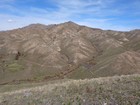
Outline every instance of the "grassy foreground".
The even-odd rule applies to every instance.
[[[10,87],[14,88],[14,86],[1,86],[0,97],[0,105],[140,105],[140,75],[129,75],[125,76],[121,76],[107,77],[90,79],[80,80],[69,80],[53,82],[48,84],[45,83],[40,85],[38,84],[33,85],[33,83],[30,87],[28,83],[27,87],[24,85],[19,86],[18,90],[16,89],[10,90]],[[5,87],[9,90],[6,90],[2,91],[3,87]]]

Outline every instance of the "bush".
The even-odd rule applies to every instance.
[[[16,62],[13,63],[8,65],[8,70],[11,72],[16,72],[24,69],[22,65],[21,65]]]

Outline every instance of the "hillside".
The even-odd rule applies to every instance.
[[[0,105],[139,105],[140,103],[140,75],[129,75],[125,76],[119,76],[109,77],[97,78],[81,80],[74,80],[56,81],[52,83],[46,84],[47,83],[37,84],[28,84],[11,85],[7,85],[0,87],[0,89],[4,91],[0,93]]]
[[[140,30],[135,30],[128,32],[123,32],[107,30],[92,28],[85,26],[81,26],[70,21],[65,23],[59,24],[50,25],[34,24],[21,28],[13,30],[5,31],[0,32],[0,84],[14,83],[38,81],[46,81],[66,78],[73,79],[100,77],[108,76],[121,75],[140,73]]]

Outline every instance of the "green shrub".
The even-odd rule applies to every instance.
[[[16,72],[24,69],[22,65],[21,65],[16,62],[13,63],[8,65],[8,70],[11,72]]]

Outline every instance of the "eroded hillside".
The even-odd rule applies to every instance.
[[[71,22],[67,22],[62,24],[52,25],[48,25],[48,26],[40,24],[34,24],[18,29],[7,31],[0,32],[0,84],[3,84],[11,82],[28,81],[37,81],[58,79],[69,78],[88,78],[104,76],[111,76],[116,75],[129,74],[140,73],[140,53],[139,55],[140,49],[139,45],[140,39],[140,30],[135,30],[128,32],[122,32],[114,31],[97,29],[79,25],[75,23]]]

